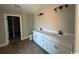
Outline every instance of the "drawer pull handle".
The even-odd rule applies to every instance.
[[[43,39],[42,41],[44,41]]]
[[[55,44],[54,48],[58,49],[60,48],[56,45]]]

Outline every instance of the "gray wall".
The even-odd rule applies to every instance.
[[[61,6],[59,5],[55,4],[57,5],[50,5],[46,7],[39,10],[35,15],[35,23],[34,27],[35,29],[39,29],[41,27],[45,29],[50,30],[56,31],[61,30],[64,32],[68,33],[72,33],[73,34],[74,33],[75,25],[75,5],[68,5],[68,8],[65,8],[65,7],[61,10],[57,9],[57,12],[54,11],[54,8]],[[38,12],[39,14],[41,12],[45,14],[41,16],[38,16]]]
[[[33,19],[33,15],[28,13],[19,12],[15,11],[2,10],[0,10],[0,45],[5,44],[6,43],[5,32],[4,19],[4,14],[10,14],[17,15],[21,15],[22,20],[21,18],[22,22],[22,38],[24,38],[28,35],[32,33],[33,25],[33,21],[32,23]],[[29,18],[28,16],[29,14]],[[30,16],[31,16],[31,17],[30,18]],[[31,24],[31,25],[30,26],[30,24]]]
[[[76,6],[76,15],[75,28],[75,43],[74,41],[75,45],[74,43],[75,47],[75,52],[73,52],[79,54],[79,4],[77,5]]]
[[[29,13],[25,14],[24,12],[22,19],[22,29],[23,31],[22,36],[24,39],[27,35],[32,34],[33,28],[33,23],[34,25],[33,19],[34,21],[34,15]]]

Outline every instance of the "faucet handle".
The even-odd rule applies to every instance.
[[[63,31],[61,30],[59,30],[58,33],[59,35],[63,35]]]

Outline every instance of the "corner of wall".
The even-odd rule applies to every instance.
[[[0,47],[7,46],[9,43],[8,39],[6,42],[0,45]]]

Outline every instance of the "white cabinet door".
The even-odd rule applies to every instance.
[[[33,39],[36,43],[40,45],[41,41],[40,43],[41,37],[40,39],[41,36],[39,32],[33,31]]]
[[[36,31],[33,31],[33,40],[36,42],[38,38],[39,35],[38,34]]]

